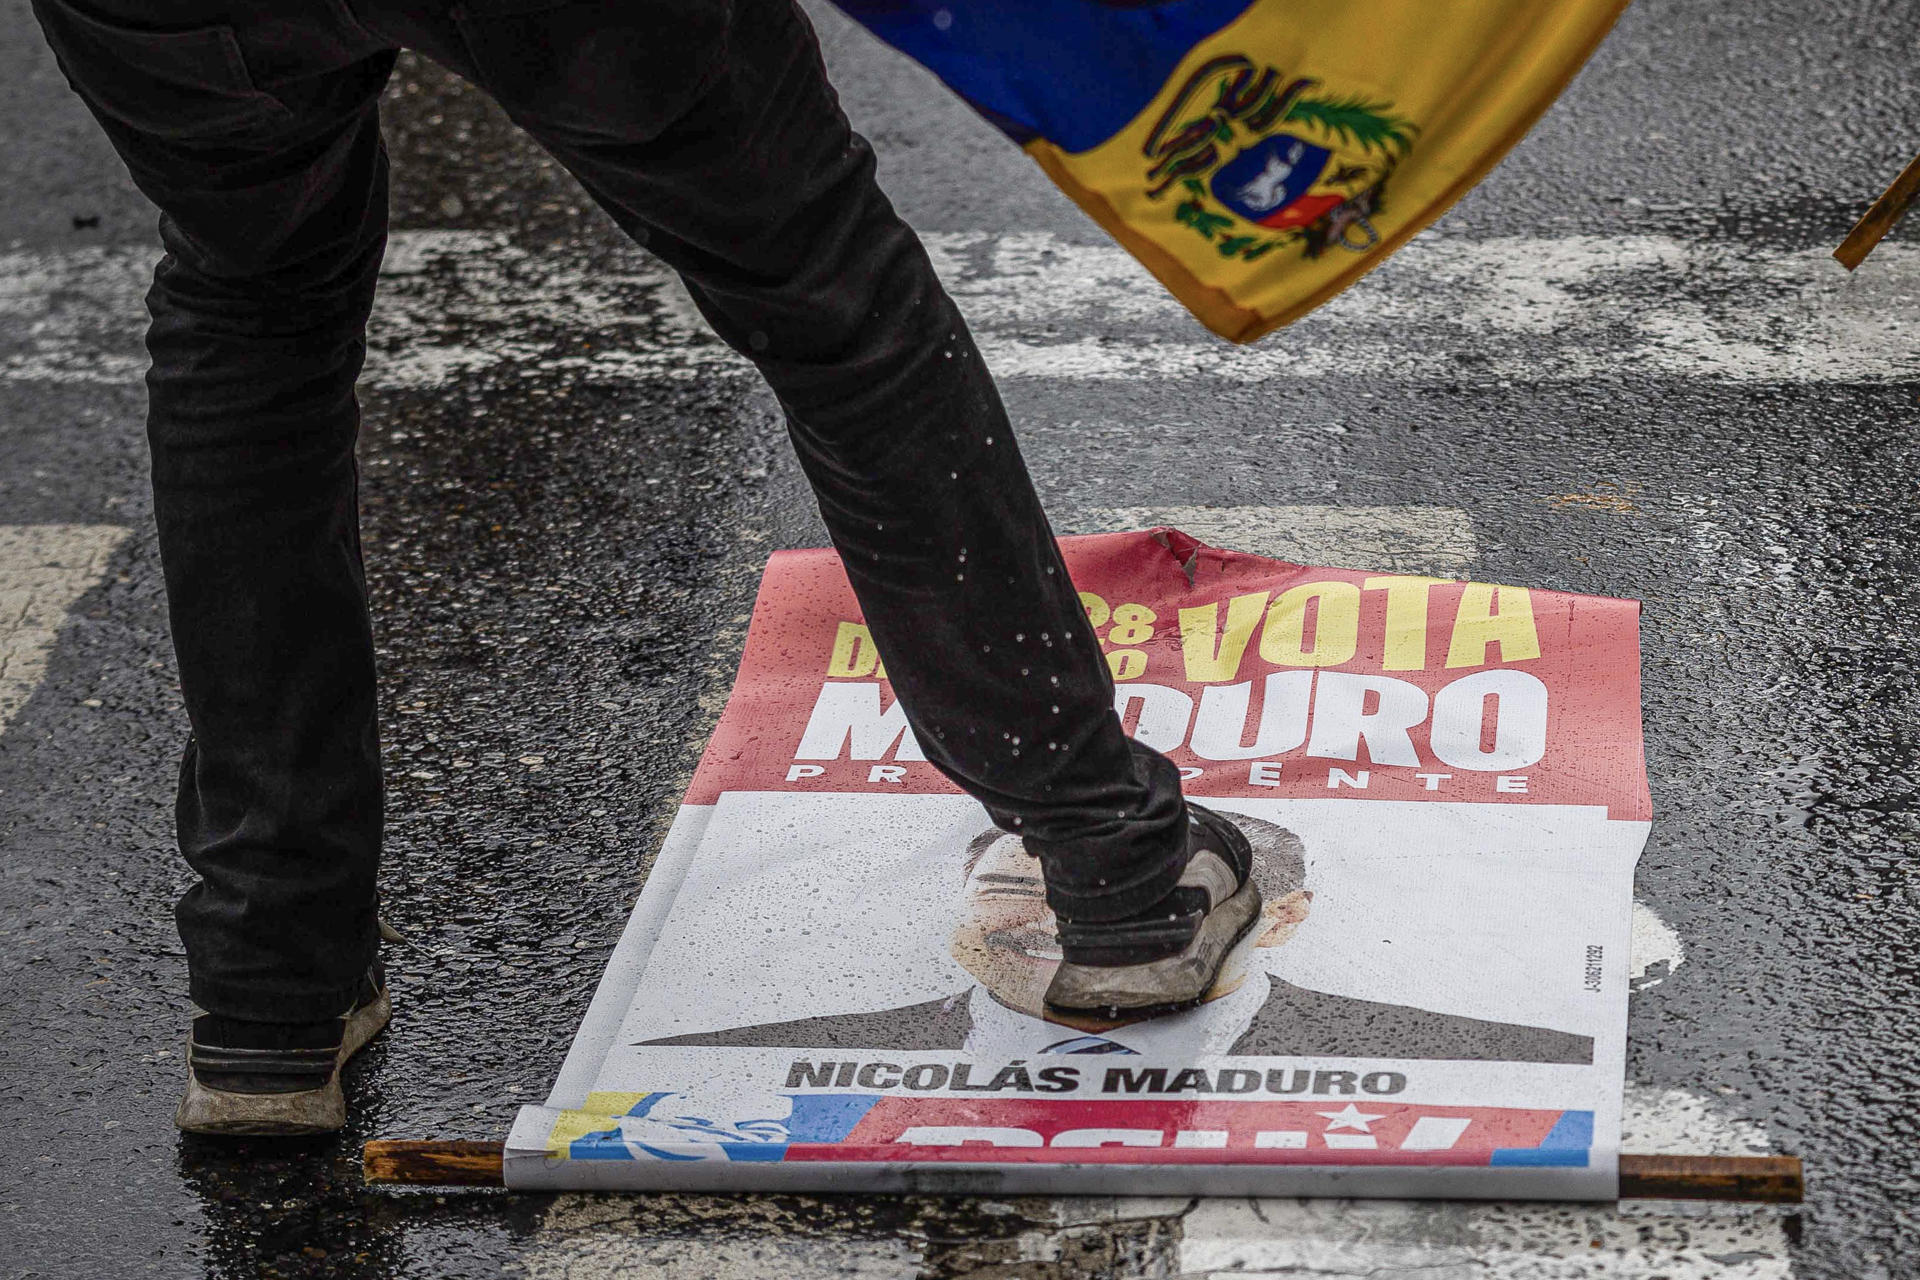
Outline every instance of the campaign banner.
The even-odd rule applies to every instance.
[[[1611,28],[1624,0],[993,0],[834,0],[838,8],[922,64],[1028,153],[1058,186],[1149,269],[1202,322],[1223,337],[1244,343],[1298,317],[1348,286],[1452,205],[1524,135]]]
[[[1034,859],[922,757],[832,552],[781,552],[769,560],[732,695],[550,1098],[519,1115],[506,1150],[509,1185],[533,1187],[1453,1196],[1608,1199],[1616,1195],[1633,869],[1651,820],[1639,718],[1637,603],[1526,588],[1296,565],[1206,546],[1173,529],[1063,539],[1065,557],[1115,681],[1115,711],[1130,734],[1171,756],[1188,791],[1237,823],[1252,843],[1264,914],[1198,1007],[1132,1021],[1064,1016],[1041,1003],[1059,952]]]

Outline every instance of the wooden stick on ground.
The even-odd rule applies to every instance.
[[[365,1183],[487,1187],[503,1186],[504,1144],[499,1142],[469,1141],[371,1140],[363,1145],[363,1166]]]
[[[1833,255],[1849,272],[1857,268],[1871,250],[1890,230],[1920,194],[1920,157],[1916,157],[1859,220]]]
[[[1796,1157],[1714,1157],[1623,1154],[1620,1159],[1620,1195],[1622,1199],[1696,1199],[1791,1204],[1801,1202],[1803,1190],[1801,1161]],[[495,1187],[503,1185],[503,1145],[497,1142],[378,1140],[366,1142],[363,1152],[365,1181],[370,1184]]]
[[[1620,1199],[1692,1199],[1797,1204],[1803,1200],[1804,1185],[1801,1159],[1791,1156],[1725,1157],[1621,1154],[1619,1162]]]

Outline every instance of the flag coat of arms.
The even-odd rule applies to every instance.
[[[837,5],[885,41],[916,59],[1028,152],[1057,184],[1134,255],[1210,330],[1243,343],[1297,318],[1348,286],[1447,209],[1517,142],[1585,61],[1627,0],[835,0]]]

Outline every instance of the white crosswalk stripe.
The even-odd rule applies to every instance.
[[[1210,507],[1192,505],[1065,508],[1054,517],[1063,532],[1096,532],[1170,525],[1213,545],[1297,563],[1446,576],[1466,575],[1478,552],[1468,513],[1458,508],[1434,506],[1343,506],[1299,504],[1279,506],[1245,505]]]
[[[1774,1211],[1746,1206],[1627,1204],[1619,1206],[1526,1204],[1434,1204],[1420,1201],[1202,1200],[1184,1214],[1176,1273],[1185,1280],[1270,1280],[1307,1275],[1335,1280],[1362,1280],[1388,1274],[1468,1280],[1788,1280],[1792,1271],[1784,1228]],[[1626,1146],[1636,1152],[1759,1155],[1769,1149],[1757,1127],[1724,1119],[1706,1099],[1690,1092],[1629,1088],[1626,1097]]]
[[[1207,336],[1123,250],[1036,233],[1000,234],[930,234],[927,246],[1000,378],[1133,383],[1201,378],[1237,382],[1362,375],[1408,384],[1462,385],[1655,377],[1740,382],[1882,382],[1920,377],[1920,349],[1909,317],[1920,294],[1920,247],[1883,245],[1869,271],[1850,277],[1820,252],[1789,252],[1655,236],[1459,239],[1431,234],[1325,307],[1264,343],[1240,348]],[[474,376],[562,376],[591,382],[749,374],[747,364],[708,336],[672,275],[640,250],[524,249],[491,232],[415,231],[393,237],[370,339],[368,386],[429,389]],[[142,376],[139,324],[154,253],[143,245],[58,252],[0,252],[0,379],[125,384]]]
[[[0,734],[40,684],[58,632],[75,602],[103,578],[109,557],[130,531],[122,527],[87,525],[0,525]]]

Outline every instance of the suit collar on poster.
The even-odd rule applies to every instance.
[[[979,1058],[1002,1058],[1050,1053],[1130,1053],[1150,1057],[1207,1057],[1227,1055],[1246,1032],[1270,995],[1270,981],[1264,972],[1253,973],[1231,994],[1181,1013],[1093,1033],[1042,1020],[1005,1007],[976,985],[967,996],[972,1025],[963,1049],[968,1055]],[[1120,1048],[1105,1047],[1105,1041]]]

